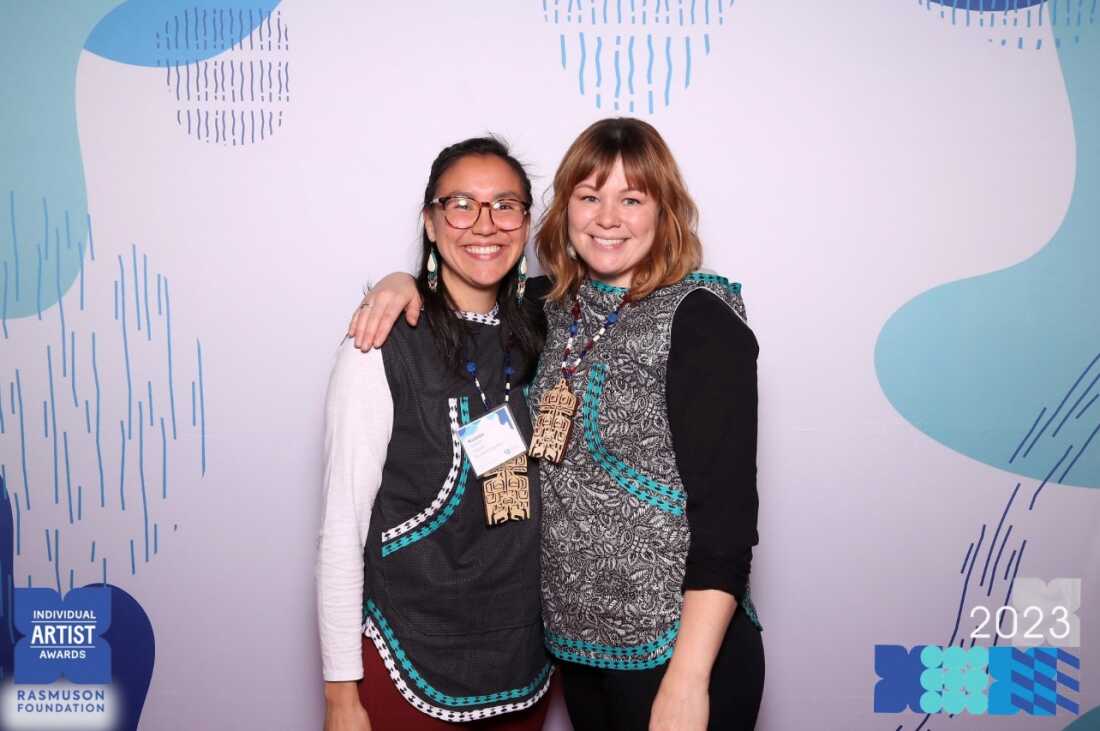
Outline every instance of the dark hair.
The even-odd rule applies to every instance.
[[[470,336],[469,324],[452,314],[457,308],[448,291],[440,271],[435,293],[428,286],[427,259],[435,247],[422,225],[421,235],[422,249],[418,274],[416,281],[437,349],[446,364],[455,371],[464,372],[464,343]],[[497,298],[502,348],[508,351],[516,348],[522,355],[529,373],[521,373],[521,381],[526,379],[537,360],[542,347],[542,338],[533,325],[523,306],[517,299],[518,268],[514,267],[501,280]],[[422,212],[427,217],[432,200],[436,197],[438,182],[448,170],[466,156],[495,156],[509,165],[521,182],[524,201],[529,207],[532,203],[531,182],[523,166],[511,153],[505,142],[492,136],[467,139],[444,148],[433,161],[424,193]]]

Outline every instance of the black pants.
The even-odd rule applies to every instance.
[[[668,663],[653,669],[630,671],[601,669],[563,661],[560,666],[568,714],[575,731],[647,731],[651,708]],[[709,690],[710,710],[708,729],[712,731],[750,731],[754,728],[762,696],[764,676],[764,656],[760,633],[740,607],[732,620],[712,670]]]

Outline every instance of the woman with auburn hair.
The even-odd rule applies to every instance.
[[[535,247],[549,278],[532,278],[527,287],[543,301],[547,335],[528,403],[538,405],[529,454],[539,458],[543,508],[540,540],[542,609],[547,649],[558,659],[570,718],[576,731],[612,729],[752,729],[763,689],[764,660],[759,624],[749,593],[749,572],[756,531],[757,342],[746,322],[739,286],[715,275],[694,272],[702,260],[695,207],[668,146],[652,126],[637,119],[604,119],[584,130],[566,153],[554,177],[553,199],[540,224]],[[369,293],[351,328],[360,347],[376,343],[403,308],[411,324],[419,308],[407,275],[397,275]]]

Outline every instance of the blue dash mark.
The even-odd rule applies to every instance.
[[[77,489],[77,519],[78,521],[82,520],[83,488],[82,484],[78,484]]]
[[[37,252],[37,269],[36,292],[36,304],[37,318],[40,322],[42,318],[41,289],[42,291],[42,268],[43,264],[42,255],[42,245],[36,246]]]
[[[55,280],[60,331],[62,377],[67,376],[67,348],[66,325],[63,298],[63,291],[61,285],[60,265],[61,259],[59,232],[55,231]]]
[[[1075,420],[1079,419],[1100,396],[1100,394],[1096,394],[1090,400],[1078,413],[1075,417]]]
[[[136,575],[136,570],[135,549],[134,540],[130,538],[129,543],[130,555],[131,571],[131,575]]]
[[[125,511],[126,507],[125,502],[125,494],[124,490],[125,476],[126,444],[125,423],[120,420],[121,449],[120,454],[119,482],[120,502],[121,510]]]
[[[671,51],[671,36],[666,37],[665,52],[667,67],[664,96],[664,103],[667,108],[670,102],[670,94],[673,71],[673,65]]]
[[[987,597],[991,596],[992,588],[1003,551],[1012,532],[1014,526],[1010,524],[1006,533],[1001,543],[995,560],[994,561],[989,583],[987,587]]]
[[[1039,422],[1047,410],[1046,406],[1041,408],[1041,409],[1033,424],[1015,450],[1009,460],[1009,465],[1015,460],[1021,449],[1031,436]]]
[[[690,36],[684,38],[685,46],[686,61],[684,89],[689,88],[691,81],[692,62],[691,51],[691,41]]]
[[[633,98],[634,92],[634,74],[635,70],[634,51],[634,43],[635,39],[633,35],[629,38],[628,45],[628,92]]]
[[[579,38],[580,52],[581,56],[578,74],[579,90],[581,95],[585,95],[584,78],[584,74],[587,57],[587,53],[585,37],[583,32],[579,32]]]
[[[127,401],[128,407],[127,422],[127,437],[132,436],[133,396],[132,381],[126,320],[125,273],[123,259],[119,254],[118,260],[120,275],[119,283],[121,298],[121,327],[123,343],[127,388]]]
[[[49,400],[51,412],[51,427],[53,452],[54,498],[55,504],[59,504],[59,455],[57,435],[56,409],[54,395],[54,389],[52,367],[52,350],[51,346],[47,345],[47,358],[49,385]]]
[[[201,342],[197,340],[198,385],[199,395],[200,444],[202,473],[203,477],[206,472],[206,450],[205,427],[205,410],[203,370]]]
[[[141,302],[141,291],[138,278],[138,270],[136,252],[136,244],[132,244],[132,248],[131,255],[133,278],[135,305],[135,310],[136,328],[139,332],[142,331]]]
[[[165,422],[162,416],[159,421],[162,445],[162,468],[161,472],[162,482],[162,498],[167,499],[167,443],[165,426]]]
[[[88,236],[89,252],[91,261],[95,261],[94,239],[91,218],[90,220],[90,213],[86,218],[87,222]]]
[[[149,422],[150,427],[154,426],[154,412],[153,395],[151,381],[147,381],[148,408]]]
[[[166,323],[167,358],[168,362],[168,383],[172,432],[172,437],[175,441],[177,437],[176,415],[174,397],[172,342],[171,317],[169,285],[168,279],[164,277],[165,317]]]
[[[561,65],[564,70],[567,65],[567,56],[565,34],[560,34],[560,43]]]
[[[70,345],[69,349],[70,359],[70,366],[69,373],[74,407],[79,409],[79,402],[77,394],[76,350],[75,336],[75,332],[70,331]]]
[[[144,537],[144,557],[146,564],[149,560],[149,533],[148,504],[144,470],[144,420],[142,417],[142,402],[138,401],[139,418],[138,441],[138,470],[141,493],[143,513]]]
[[[84,252],[83,241],[78,246],[79,278],[79,307],[81,311],[85,311],[85,275]]]
[[[1085,451],[1100,430],[1100,424],[1099,422],[1088,438],[1082,446],[1078,453],[1073,459],[1059,478],[1059,483],[1064,483],[1065,479],[1076,464],[1078,460]]]
[[[596,74],[596,85],[597,89],[602,89],[602,78],[601,55],[603,43],[602,36],[597,36],[597,42],[595,54]],[[601,103],[600,93],[597,91],[596,100],[596,107],[600,109]]]
[[[67,431],[63,432],[63,440],[65,467],[65,471],[67,492],[67,506],[70,525],[74,524],[73,502],[72,495],[71,473],[70,464]]]
[[[101,507],[105,507],[105,484],[101,442],[101,392],[97,365],[96,342],[96,335],[94,330],[91,335],[93,373],[96,395],[96,409],[95,438],[98,472],[101,502]]]
[[[2,305],[0,305],[0,324],[2,324],[2,330],[4,338],[8,340],[9,334],[7,324],[8,280],[9,282],[8,261],[3,261],[3,275],[4,279],[2,299]]]
[[[143,294],[145,315],[147,340],[151,342],[152,336],[152,331],[150,314],[149,299],[148,268],[148,258],[147,254],[143,254]]]
[[[9,203],[10,219],[12,235],[12,251],[14,278],[15,299],[18,303],[21,297],[20,292],[20,274],[19,251],[14,200],[14,190],[9,190]]]
[[[53,563],[53,556],[52,545],[50,537],[50,533],[48,528],[44,528],[44,534],[45,542],[47,550],[47,559],[49,563]]]
[[[156,278],[157,296],[157,304],[158,316],[163,316],[163,311],[162,278],[161,274],[158,273]]]
[[[102,582],[105,586],[107,583],[107,579],[108,575],[107,568],[107,559],[105,556],[102,560]]]
[[[59,530],[54,528],[54,557],[55,577],[57,588],[59,595],[62,591],[60,564],[61,557],[59,539]]]
[[[29,489],[27,464],[26,449],[26,443],[24,423],[24,409],[21,386],[21,377],[20,370],[18,368],[15,372],[16,378],[15,384],[18,407],[21,451],[21,464],[24,490],[24,494],[27,510],[31,510],[31,503]]]
[[[709,55],[711,51],[711,46],[709,33],[704,33],[704,39],[705,55]]]
[[[1041,483],[1033,494],[1032,498],[1029,504],[1029,511],[1033,510],[1037,498],[1049,480],[1068,456],[1074,445],[1069,444],[1062,456],[1046,475]]]
[[[19,495],[15,493],[14,497],[16,525],[16,555],[21,555],[21,511]]]
[[[159,525],[156,523],[154,523],[154,530],[153,534],[154,538],[153,547],[153,552],[155,556],[159,551]]]
[[[91,544],[91,549],[90,562],[95,564],[96,545],[96,541],[92,539]]]
[[[616,49],[614,53],[615,87],[615,98],[616,110],[618,107],[621,91],[621,80],[622,82],[620,66],[620,51],[618,47],[621,41],[620,37],[616,36]]]
[[[1070,416],[1077,408],[1083,399],[1089,394],[1100,378],[1099,372],[1092,380],[1087,388],[1083,390],[1081,394],[1070,409],[1068,409],[1057,427],[1052,434],[1052,438],[1057,436],[1059,432]]]

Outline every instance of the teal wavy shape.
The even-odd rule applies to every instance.
[[[905,304],[884,325],[875,346],[875,366],[880,385],[894,408],[917,428],[944,445],[991,466],[1044,481],[1086,487],[1100,487],[1100,404],[1095,403],[1100,381],[1100,215],[1100,73],[1100,39],[1093,33],[1065,39],[1059,46],[1059,58],[1072,111],[1077,150],[1075,186],[1066,216],[1050,242],[1032,257],[1006,269],[936,287]]]
[[[75,108],[75,79],[82,48],[117,62],[146,66],[162,64],[164,52],[156,48],[156,34],[167,20],[184,13],[201,13],[219,7],[208,0],[185,2],[178,0],[83,0],[79,2],[3,0],[0,4],[0,54],[0,87],[5,90],[4,104],[0,104],[0,236],[0,316],[5,320],[37,315],[55,304],[75,282],[85,256],[95,254]],[[246,36],[279,2],[267,0],[250,5],[251,24],[238,25],[232,42]],[[207,59],[225,50],[208,43],[173,58],[181,62]]]

